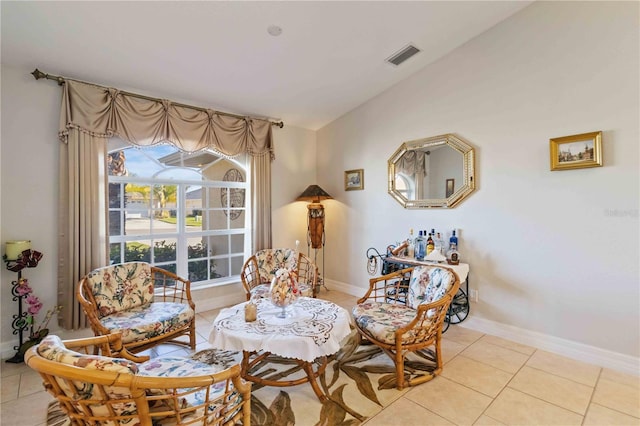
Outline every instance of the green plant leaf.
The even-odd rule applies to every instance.
[[[341,425],[345,418],[347,413],[336,401],[341,402],[344,406],[343,391],[346,384],[343,384],[336,389],[331,393],[331,397],[324,401],[320,414],[320,418],[316,426],[326,426]]]
[[[378,383],[378,388],[379,390],[390,389],[396,388],[397,384],[396,378],[396,374],[388,374],[390,375],[385,375],[379,378]],[[409,376],[405,374],[405,382],[407,382],[409,377]]]
[[[280,391],[269,407],[269,409],[273,415],[273,426],[295,426],[295,416],[291,407],[291,400],[287,392]]]
[[[355,352],[359,346],[359,342],[360,338],[358,332],[354,330],[349,335],[344,341],[344,344],[336,355],[336,361],[341,362],[346,358],[350,358]]]
[[[407,368],[417,370],[430,372],[435,371],[436,367],[434,364],[417,361],[406,360],[405,363],[405,368]]]
[[[382,350],[378,347],[374,347],[357,352],[353,354],[348,358],[343,359],[342,363],[344,364],[348,363],[353,364],[366,360],[370,359],[378,355]]]
[[[370,381],[366,373],[359,368],[351,366],[342,366],[341,368],[349,377],[355,381],[358,388],[362,395],[363,395],[373,402],[381,406],[383,405],[379,401]]]
[[[365,365],[359,368],[365,372],[377,374],[392,373],[396,372],[395,371],[395,367],[394,366],[386,365]]]
[[[251,395],[251,424],[257,426],[266,426],[274,424],[274,418],[272,413],[255,395]]]

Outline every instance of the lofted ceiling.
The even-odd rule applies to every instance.
[[[319,1],[279,2],[261,1],[83,2],[21,2],[1,1],[1,64],[31,70],[38,68],[44,72],[223,111],[282,120],[288,125],[316,130],[377,95],[527,6],[532,1]],[[397,67],[384,61],[410,43],[422,51]],[[283,33],[273,37],[266,31],[271,24],[280,27]]]

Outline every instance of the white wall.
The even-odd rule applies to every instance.
[[[4,255],[4,243],[8,240],[30,239],[34,250],[42,252],[44,256],[36,268],[23,269],[23,277],[28,279],[35,293],[44,302],[44,310],[56,305],[57,262],[57,242],[56,238],[58,177],[57,172],[58,151],[57,128],[61,96],[60,89],[54,84],[40,84],[29,74],[32,70],[18,70],[3,66],[1,72],[2,142],[0,159],[1,169],[1,250]],[[17,342],[17,338],[11,334],[11,316],[18,311],[16,303],[11,300],[11,281],[16,279],[18,275],[3,268],[1,272],[0,310],[2,355],[6,356],[5,350]]]
[[[300,250],[306,253],[307,247],[307,202],[294,200],[309,186],[316,183],[316,171],[315,167],[316,159],[316,132],[310,130],[289,126],[285,125],[282,129],[274,128],[274,141],[276,153],[276,158],[272,165],[272,237],[273,247],[286,247],[295,248],[295,240],[300,242]]]
[[[23,270],[23,276],[29,279],[36,294],[44,303],[44,311],[56,305],[57,243],[56,232],[57,216],[58,146],[57,131],[61,94],[60,88],[52,81],[36,81],[29,73],[34,69],[19,69],[1,65],[1,107],[2,113],[1,144],[1,212],[0,252],[4,254],[4,244],[7,240],[32,239],[33,249],[43,252],[44,256],[37,268]],[[301,249],[306,246],[306,203],[293,201],[309,184],[315,183],[315,132],[287,126],[283,129],[274,129],[274,141],[276,148],[276,159],[273,163],[272,204],[274,212],[274,244],[293,247],[296,239],[301,240]],[[11,334],[11,315],[17,312],[16,303],[10,299],[10,284],[18,275],[0,267],[1,288],[0,295],[0,354],[3,358],[14,354],[12,348],[17,342],[17,337]],[[205,289],[193,293],[200,311],[239,302],[245,299],[240,283],[232,285]],[[53,332],[62,333],[53,320],[48,326]],[[187,100],[178,100],[185,103],[196,104]]]
[[[327,228],[342,237],[327,239],[327,276],[334,286],[360,295],[367,284],[365,251],[372,246],[381,249],[407,236],[409,229],[461,229],[460,248],[463,260],[471,265],[470,287],[479,290],[480,302],[470,308],[476,323],[498,324],[586,348],[614,352],[625,362],[637,363],[640,354],[639,231],[639,49],[638,2],[538,2],[529,7],[317,132],[319,183],[335,197]],[[403,141],[454,132],[475,145],[478,190],[453,210],[405,210],[387,194],[387,160]],[[604,167],[554,172],[549,171],[549,138],[603,130]],[[343,171],[364,167],[366,182],[364,191],[343,191]]]

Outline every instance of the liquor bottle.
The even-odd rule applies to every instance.
[[[440,253],[440,254],[444,254],[445,251],[444,242],[440,233],[438,232],[437,232],[434,237],[434,249]]]
[[[409,237],[407,241],[408,243],[407,253],[407,257],[411,259],[415,258],[415,245],[413,235],[413,230],[411,227]]]
[[[416,236],[415,243],[415,256],[416,260],[424,260],[426,249],[426,241],[424,237],[423,236],[423,231],[419,231],[419,234],[417,238]]]
[[[457,248],[458,242],[458,237],[457,239],[455,228],[452,233],[452,235],[449,240],[449,242],[450,248],[452,244],[455,244]]]
[[[460,258],[459,253],[457,250],[457,244],[453,243],[452,243],[449,250],[447,254],[447,263],[455,265],[459,264]]]
[[[432,234],[429,234],[429,235],[426,242],[426,254],[427,256],[433,251],[435,246],[434,243],[432,236]]]

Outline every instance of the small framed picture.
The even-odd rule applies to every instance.
[[[364,190],[364,169],[357,169],[355,170],[349,170],[344,172],[344,176],[345,188],[346,191],[353,190]]]
[[[446,186],[445,190],[446,194],[446,198],[450,197],[454,192],[455,190],[455,179],[446,179]]]
[[[599,167],[603,165],[602,156],[602,131],[594,132],[555,138],[550,139],[550,153],[551,171],[582,168]]]

